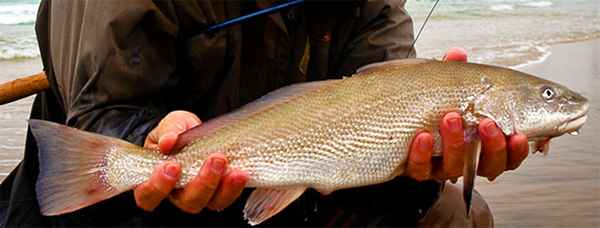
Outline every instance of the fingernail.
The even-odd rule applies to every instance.
[[[164,169],[164,174],[169,177],[173,179],[178,179],[179,173],[179,168],[177,165],[173,164],[168,164]]]
[[[484,133],[490,137],[494,137],[498,135],[499,133],[496,126],[493,122],[488,122],[484,127]]]
[[[221,158],[212,158],[211,162],[211,166],[213,173],[218,174],[220,174],[219,175],[223,173],[225,166],[225,160]]]
[[[447,120],[447,124],[450,128],[450,131],[455,132],[460,131],[462,127],[462,124],[460,119],[458,118],[451,118]]]
[[[164,148],[164,146],[165,140],[169,139],[170,140],[177,139],[178,135],[179,134],[173,133],[166,133],[161,137],[159,138],[158,143],[159,147],[164,154],[168,154],[169,151],[170,153],[171,148]]]
[[[432,142],[426,138],[422,137],[419,137],[418,139],[419,147],[420,151],[418,152],[425,152],[431,150],[432,146],[431,147]]]

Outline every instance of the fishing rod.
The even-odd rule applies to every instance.
[[[430,10],[424,21],[419,30],[416,37],[415,38],[411,44],[411,47],[408,52],[406,58],[409,58],[413,51],[414,47],[426,25],[434,10],[437,6],[439,2],[439,0],[436,0],[436,1]]]
[[[41,72],[34,75],[28,76],[10,81],[6,83],[0,84],[0,105],[6,104],[49,89],[49,82],[45,72]],[[237,25],[255,18],[265,16],[283,11],[283,10],[293,8],[303,4],[306,0],[291,0],[286,2],[245,15],[231,19],[225,21],[208,27],[196,33],[197,34],[212,34],[230,27]]]
[[[276,13],[286,9],[293,8],[302,4],[306,1],[304,0],[291,0],[291,1],[280,4],[245,15],[232,19],[223,22],[215,25],[211,26],[202,32],[200,33],[206,33],[210,34],[224,29],[232,26],[237,25],[249,20],[257,17],[264,16]]]
[[[44,71],[36,74],[17,79],[1,84],[0,85],[0,105],[12,102],[26,97],[49,89],[49,82]]]

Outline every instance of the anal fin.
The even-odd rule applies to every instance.
[[[471,141],[466,143],[464,164],[463,175],[464,173],[463,186],[463,199],[465,204],[466,212],[468,218],[471,207],[472,193],[474,188],[474,184],[475,178],[477,174],[477,167],[482,147],[481,140],[477,137],[473,137]]]
[[[246,203],[244,210],[244,216],[248,221],[250,225],[257,225],[268,219],[281,211],[303,194],[307,187],[289,187],[287,188],[258,188],[253,191]]]

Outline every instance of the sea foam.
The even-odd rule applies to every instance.
[[[490,10],[495,11],[507,11],[514,10],[514,7],[512,5],[504,4],[500,4],[496,5],[492,5],[490,8]]]
[[[531,2],[523,3],[522,5],[530,7],[534,7],[539,8],[548,7],[553,5],[553,3],[548,1],[533,1],[535,2]]]
[[[0,41],[0,60],[6,60],[22,58],[34,58],[40,55],[39,50],[37,44],[33,38],[28,38],[30,39],[19,40],[20,42],[10,44],[6,44],[5,42]]]
[[[0,5],[0,24],[8,25],[23,24],[30,23],[34,23],[35,21],[38,7],[37,4],[20,4],[16,5]]]

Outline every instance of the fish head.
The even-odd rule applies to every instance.
[[[547,143],[550,138],[557,137],[567,133],[575,135],[586,121],[589,107],[588,100],[576,92],[560,84],[525,73],[510,69],[502,68],[490,68],[485,72],[489,77],[492,85],[490,90],[483,94],[479,104],[484,117],[492,118],[507,136],[516,133],[525,134],[531,142],[537,142],[540,146]]]
[[[531,139],[548,139],[554,137],[560,136],[567,133],[576,134],[586,121],[589,104],[586,98],[564,86],[550,81],[531,76],[527,76],[525,86],[520,86],[520,92],[522,97],[514,99],[513,102],[516,102],[516,110],[515,114],[518,121],[515,124],[516,131],[526,135]]]

